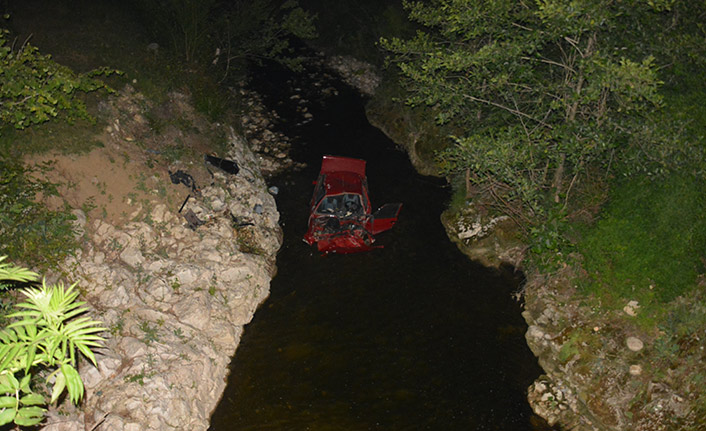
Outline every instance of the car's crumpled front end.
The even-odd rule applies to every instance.
[[[318,251],[325,253],[335,253],[346,254],[367,251],[373,248],[374,237],[366,227],[366,221],[367,217],[345,218],[341,218],[333,215],[331,216],[317,217],[311,220],[309,229],[304,238],[309,245],[317,244]]]

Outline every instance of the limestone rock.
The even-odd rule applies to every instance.
[[[134,268],[141,266],[145,261],[145,259],[141,252],[138,248],[134,246],[129,247],[124,249],[120,255],[120,257],[125,263]]]
[[[632,300],[627,303],[623,309],[623,311],[627,314],[631,316],[635,316],[637,315],[637,311],[640,307],[638,301]]]
[[[339,73],[343,77],[344,81],[364,94],[370,96],[374,95],[377,88],[380,84],[382,80],[381,76],[377,73],[372,65],[351,57],[343,56],[335,56],[328,59],[328,65]]]
[[[629,349],[634,352],[637,352],[643,349],[644,345],[644,344],[639,338],[632,336],[631,336],[626,339],[626,344]]]

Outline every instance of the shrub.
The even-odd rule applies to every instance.
[[[36,47],[26,43],[18,50],[13,50],[8,44],[8,31],[0,28],[0,102],[0,122],[11,125],[18,129],[23,129],[34,124],[42,123],[61,114],[70,122],[78,118],[90,118],[83,102],[76,98],[77,93],[109,88],[103,83],[93,77],[97,75],[106,75],[114,72],[107,69],[99,69],[88,74],[76,74],[72,70],[53,61],[50,56],[41,54]]]

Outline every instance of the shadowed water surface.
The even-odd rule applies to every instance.
[[[541,372],[523,339],[526,327],[511,293],[517,289],[521,278],[510,270],[497,272],[472,263],[449,241],[438,219],[450,192],[441,180],[417,175],[403,152],[364,119],[364,101],[340,83],[324,83],[305,74],[295,77],[279,75],[264,70],[256,86],[283,118],[282,129],[295,139],[294,159],[308,164],[308,168],[272,179],[271,183],[281,188],[277,199],[286,239],[278,257],[278,273],[271,284],[271,295],[247,327],[232,365],[228,386],[212,418],[211,430],[537,430],[525,397],[527,387]],[[379,236],[377,242],[385,247],[365,254],[321,256],[301,241],[306,229],[308,203],[324,153],[367,159],[372,206],[398,201],[404,203],[398,225]],[[302,126],[290,95],[294,88],[301,88],[314,120]],[[336,97],[321,97],[319,90],[332,84],[341,92]]]

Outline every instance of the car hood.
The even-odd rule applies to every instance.
[[[345,193],[351,193],[362,194],[363,184],[362,178],[357,174],[350,172],[336,172],[325,174],[323,181],[326,195],[333,195]]]

